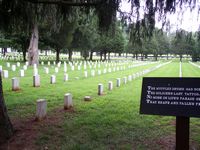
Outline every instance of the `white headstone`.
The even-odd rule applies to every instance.
[[[12,69],[11,67],[12,71],[16,71],[16,65],[12,65]]]
[[[78,70],[81,70],[81,68],[82,67],[78,66]]]
[[[116,86],[119,87],[120,87],[120,78],[117,78],[117,82]]]
[[[101,70],[98,70],[98,75],[101,75]]]
[[[20,89],[19,84],[19,79],[15,77],[13,78],[12,79],[12,91],[16,91]]]
[[[58,69],[59,67],[60,69],[61,63],[60,61],[57,65]]]
[[[57,83],[56,82],[56,76],[55,75],[51,75],[50,83],[53,84]]]
[[[128,77],[128,81],[132,81],[132,76],[130,74]]]
[[[23,67],[24,70],[27,70],[27,66],[25,64]]]
[[[8,75],[8,70],[3,70],[3,76],[4,78],[8,78],[9,74]]]
[[[95,75],[95,70],[91,70],[91,76],[94,77]]]
[[[11,63],[7,62],[7,67],[10,68],[10,64]]]
[[[3,70],[3,67],[1,65],[0,67],[0,72],[4,71]]]
[[[25,62],[25,65],[28,66],[30,64],[27,62]]]
[[[58,73],[58,69],[59,68],[55,67],[55,73]]]
[[[71,70],[74,71],[74,66],[71,66]]]
[[[68,93],[64,95],[64,109],[69,109],[73,107],[72,96],[70,93]]]
[[[108,83],[108,90],[112,90],[113,88],[113,83],[114,82],[110,81]]]
[[[48,74],[49,74],[49,68],[45,67],[45,73]]]
[[[41,65],[44,65],[44,62],[42,60]]]
[[[38,99],[40,100],[37,100],[36,113],[36,120],[43,120],[41,119],[45,118],[47,111],[47,104],[46,100],[42,99]]]
[[[20,62],[17,62],[17,67],[20,67]]]
[[[24,70],[20,70],[20,77],[24,77]]]
[[[39,87],[40,85],[40,75],[36,75],[34,76],[33,77],[33,86],[35,87]]]
[[[49,67],[51,63],[49,62],[51,61],[48,61],[48,65]]]
[[[68,81],[68,74],[64,74],[64,81]]]
[[[88,76],[88,75],[87,71],[84,71],[84,77],[87,78]]]
[[[103,93],[103,84],[98,84],[98,95],[102,95]]]

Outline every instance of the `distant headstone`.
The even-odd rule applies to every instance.
[[[101,75],[101,70],[98,70],[98,75]]]
[[[36,120],[40,121],[41,120],[45,118],[46,117],[47,109],[47,103],[45,99],[39,99],[38,101],[37,99],[36,113]]]
[[[20,67],[20,62],[17,62],[17,67]]]
[[[11,67],[12,71],[16,71],[16,65],[12,65],[12,69]]]
[[[55,73],[58,73],[58,69],[59,68],[55,67]]]
[[[123,79],[123,83],[126,84],[127,82],[127,77],[124,77]]]
[[[40,75],[36,75],[34,76],[33,77],[33,86],[35,87],[39,87],[40,85]]]
[[[64,95],[64,109],[69,109],[73,107],[72,96],[70,93],[68,93]]]
[[[20,70],[20,77],[24,77],[24,70]]]
[[[3,70],[3,76],[4,78],[8,78],[9,74],[8,75],[8,70]]]
[[[5,63],[7,64],[7,68],[10,68],[10,63],[9,62]]]
[[[71,69],[73,72],[75,67],[73,65],[72,67],[71,65]]]
[[[113,88],[113,83],[114,82],[110,81],[108,83],[108,90],[112,90]]]
[[[68,74],[65,73],[64,76],[64,81],[68,81]]]
[[[16,91],[20,89],[19,84],[19,79],[15,77],[13,78],[12,79],[12,91]]]
[[[119,87],[120,87],[120,78],[117,78],[117,82],[116,86]]]
[[[27,66],[25,64],[23,67],[24,70],[27,70]]]
[[[103,84],[98,84],[98,95],[102,95],[103,93]]]
[[[95,77],[93,76],[95,76],[95,71],[93,70],[91,70],[91,76]]]
[[[128,77],[128,81],[132,81],[132,76],[130,74]]]
[[[49,68],[46,67],[45,69],[45,73],[48,74],[49,74]]]
[[[56,82],[56,76],[55,75],[51,75],[50,83],[53,84],[57,83]]]

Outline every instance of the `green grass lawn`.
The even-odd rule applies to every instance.
[[[116,78],[121,78],[157,65],[159,63],[151,64],[105,74],[93,77],[83,78],[83,69],[80,71],[70,71],[69,66],[68,67],[69,81],[63,83],[63,71],[60,71],[57,75],[57,84],[50,84],[50,75],[53,74],[53,67],[50,71],[50,74],[46,75],[43,70],[43,66],[39,66],[39,73],[41,77],[41,87],[36,88],[32,87],[32,69],[25,71],[25,77],[20,78],[20,86],[21,90],[16,92],[11,91],[11,78],[14,76],[18,76],[19,71],[13,72],[9,72],[9,79],[3,79],[4,96],[8,109],[9,114],[12,119],[26,120],[27,119],[34,118],[35,114],[36,100],[42,98],[47,100],[48,104],[48,118],[56,121],[53,123],[43,125],[33,142],[38,149],[44,149],[45,146],[52,150],[59,149],[68,150],[72,149],[76,150],[77,149],[92,150],[97,149],[101,150],[108,149],[128,149],[147,150],[145,149],[156,150],[165,149],[169,148],[168,141],[172,140],[172,147],[174,143],[175,127],[175,117],[158,116],[148,115],[140,115],[139,111],[142,77],[137,78],[131,82],[127,82],[127,85],[122,84],[117,89],[116,84]],[[179,77],[179,62],[173,62],[145,75],[148,77]],[[195,143],[195,148],[200,149],[200,122],[198,118],[191,118],[191,144]],[[200,74],[200,69],[191,65],[187,62],[183,62],[182,67],[183,77],[198,77]],[[64,95],[66,93],[72,93],[73,97],[74,108],[74,112],[60,111],[63,107]],[[100,82],[104,85],[104,96],[97,96],[97,87]],[[108,91],[108,81],[113,81],[114,90]],[[92,96],[92,101],[86,102],[82,99],[87,95]],[[2,62],[4,68],[6,62]],[[74,79],[79,76],[78,80]],[[100,70],[104,70],[102,66]]]

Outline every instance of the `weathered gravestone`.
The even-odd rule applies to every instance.
[[[37,99],[36,113],[36,120],[40,121],[41,120],[45,118],[46,117],[47,109],[47,103],[45,99],[39,99],[38,101]]]
[[[69,93],[68,93],[64,95],[64,109],[69,109],[73,107],[72,99],[72,95]]]

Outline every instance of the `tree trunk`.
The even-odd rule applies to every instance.
[[[23,61],[26,62],[26,51],[21,52],[23,53]]]
[[[145,54],[145,59],[147,59],[148,58],[148,54]]]
[[[110,60],[110,52],[108,52],[108,60]]]
[[[69,56],[68,57],[69,61],[72,61],[72,50],[69,49],[68,52],[69,52]]]
[[[60,56],[59,58],[60,54],[60,49],[57,48],[56,51],[56,62],[57,64],[60,60]]]
[[[45,50],[45,56],[49,55],[48,54],[48,52],[47,54],[48,50]]]
[[[14,133],[13,127],[10,120],[8,115],[6,106],[4,100],[3,93],[2,78],[0,73],[0,144],[3,143],[11,137]]]
[[[103,54],[104,53],[100,52],[100,61],[102,61],[102,58]]]
[[[156,62],[158,59],[157,60],[158,55],[156,54],[154,54],[154,58]]]
[[[168,54],[167,52],[167,61],[169,59]]]
[[[143,56],[144,57],[142,53],[141,56],[141,60],[142,62],[144,60]]]
[[[37,64],[38,66],[39,62],[39,58],[38,47],[39,34],[38,33],[38,26],[35,22],[33,29],[31,37],[29,46],[28,51],[28,59],[29,65]]]
[[[136,60],[138,60],[138,54],[137,53],[135,54]]]
[[[104,51],[104,62],[107,58],[106,56],[107,52],[105,51]]]
[[[182,54],[180,54],[180,60],[182,63]]]
[[[126,59],[128,57],[128,53],[126,53]]]
[[[3,55],[5,58],[6,51],[7,53],[7,48],[5,46],[3,49]]]
[[[90,58],[89,58],[92,62],[93,58],[93,51],[91,50],[90,54]]]

